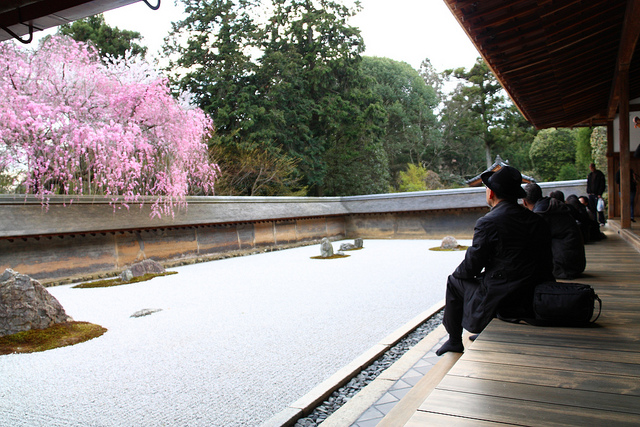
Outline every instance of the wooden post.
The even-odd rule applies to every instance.
[[[616,215],[616,205],[615,201],[617,200],[616,195],[617,190],[615,182],[615,174],[614,143],[614,128],[613,121],[607,121],[607,150],[606,154],[607,160],[607,172],[608,194],[608,213],[607,218],[614,218]]]
[[[630,151],[629,128],[629,75],[628,68],[620,70],[620,81],[619,128],[620,140],[620,181],[621,221],[621,228],[630,228],[631,224],[630,217]]]

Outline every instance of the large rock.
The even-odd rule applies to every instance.
[[[38,281],[7,268],[0,278],[0,337],[34,329],[44,329],[54,324],[67,322],[73,320],[66,314],[64,309],[55,297],[50,294]]]
[[[123,281],[128,281],[135,277],[143,276],[146,274],[161,274],[166,272],[164,268],[159,262],[149,259],[144,260],[144,261],[134,264],[129,268],[123,271],[120,276]]]
[[[456,249],[460,246],[459,245],[455,237],[451,236],[447,236],[443,238],[440,248],[445,249]]]
[[[320,251],[321,249],[321,257],[324,258],[328,258],[333,256],[334,254],[333,247],[331,241],[327,238],[326,237],[322,239],[321,244]]]

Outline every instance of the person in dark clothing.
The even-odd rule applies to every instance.
[[[633,169],[630,169],[630,218],[632,222],[635,222],[634,215],[635,196],[637,187],[636,181],[637,177]],[[618,185],[620,194],[620,170],[618,170],[615,175],[615,180]]]
[[[583,242],[586,243],[597,241],[604,239],[606,236],[600,229],[599,223],[597,222],[595,214],[590,211],[588,205],[584,205],[577,196],[572,194],[566,198],[566,203],[570,209],[572,215],[576,221],[580,229],[583,236]]]
[[[589,216],[592,220],[597,222],[597,218],[596,213],[592,212],[589,208],[589,205],[588,196],[583,195],[583,196],[578,197],[579,202],[584,206]]]
[[[563,192],[559,190],[554,190],[556,191],[552,191],[549,195],[549,197],[553,198],[559,201],[564,203],[565,201],[565,197]]]
[[[604,212],[598,212],[597,207],[597,202],[599,198],[601,198],[606,188],[606,183],[604,175],[601,171],[597,169],[594,163],[590,163],[590,172],[587,178],[587,191],[589,198],[589,207],[592,212],[597,212],[598,218],[598,222],[605,225]]]
[[[542,218],[518,204],[517,200],[524,197],[525,193],[521,186],[522,178],[518,170],[507,165],[496,172],[485,172],[480,176],[486,187],[486,200],[492,210],[476,222],[472,245],[467,251],[464,260],[448,278],[443,323],[449,335],[448,341],[435,354],[441,355],[447,352],[463,352],[462,334],[463,328],[473,333],[480,333],[496,315],[512,318],[524,318],[532,316],[533,291],[536,284],[546,281],[554,281],[552,272],[551,237],[548,225]]]
[[[586,260],[583,239],[581,231],[571,212],[569,205],[554,198],[543,197],[539,184],[531,183],[525,186],[526,197],[522,201],[526,208],[541,216],[550,227],[553,262],[553,274],[556,279],[573,279],[579,276],[584,270],[586,266]]]

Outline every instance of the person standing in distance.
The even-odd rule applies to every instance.
[[[595,164],[591,163],[589,167],[590,171],[587,178],[587,192],[589,199],[589,209],[593,212],[597,214],[599,224],[605,224],[604,212],[597,210],[597,205],[598,199],[600,199],[606,188],[606,183],[604,174],[596,168]]]
[[[449,340],[435,353],[439,356],[447,352],[463,352],[462,332],[463,328],[472,333],[480,333],[496,315],[508,318],[523,318],[532,317],[533,292],[536,285],[545,281],[554,281],[552,270],[551,234],[547,223],[538,215],[518,204],[517,199],[527,196],[521,185],[522,180],[521,173],[511,166],[505,166],[498,171],[482,173],[481,178],[486,187],[486,202],[492,209],[475,223],[472,245],[467,251],[464,259],[447,281],[443,323],[449,335]]]

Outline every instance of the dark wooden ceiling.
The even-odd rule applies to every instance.
[[[638,30],[634,27],[640,23],[640,0],[444,0],[458,21],[525,117],[537,128],[562,127],[603,124],[615,114],[618,94],[614,90],[621,64],[629,69],[629,99],[640,97],[640,57],[637,44]]]
[[[65,24],[90,16],[133,3],[141,0],[0,0],[0,41],[13,38],[12,32],[27,41],[31,26],[35,32]]]

